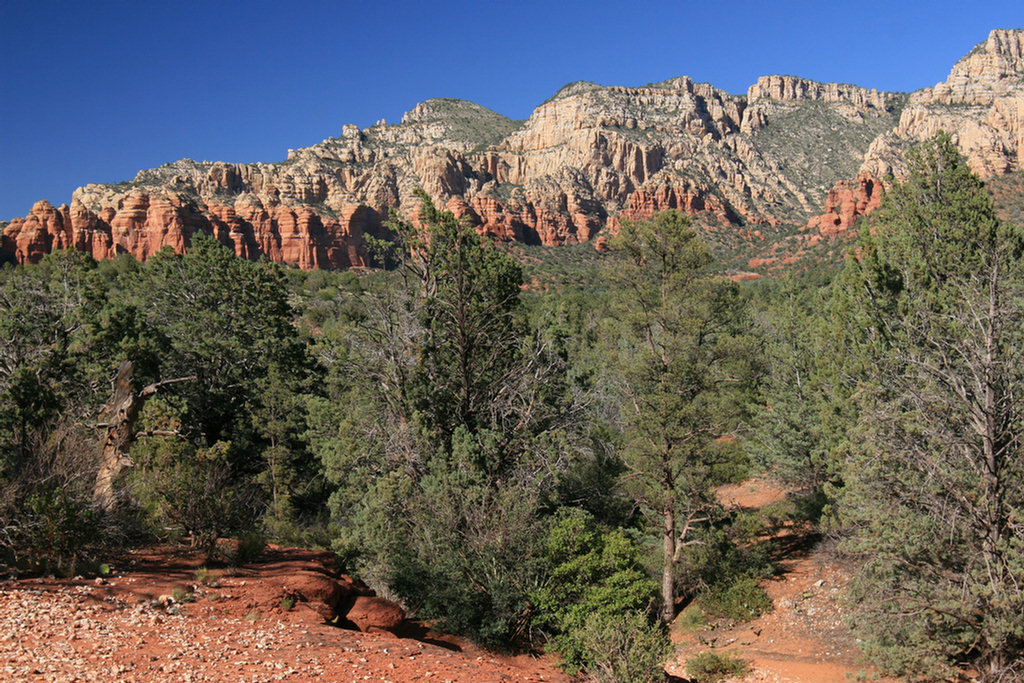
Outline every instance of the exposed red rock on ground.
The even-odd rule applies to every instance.
[[[249,683],[335,681],[500,683],[569,682],[549,661],[528,656],[507,657],[485,652],[457,639],[432,633],[421,625],[409,623],[397,635],[383,631],[363,633],[325,624],[317,606],[340,598],[323,577],[327,576],[324,554],[292,549],[272,550],[256,563],[234,570],[212,569],[202,574],[203,558],[168,547],[131,552],[114,563],[110,578],[65,580],[39,578],[0,581],[0,679],[14,683],[33,681],[111,681],[154,683],[166,681],[245,681]],[[281,597],[299,594],[307,598],[290,604]]]

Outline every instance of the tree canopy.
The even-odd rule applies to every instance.
[[[748,404],[756,373],[754,340],[744,335],[744,304],[736,285],[715,271],[713,259],[684,214],[666,210],[645,223],[625,223],[610,247],[626,256],[613,275],[623,289],[620,299],[622,330],[619,353],[622,385],[626,404],[623,457],[628,471],[623,480],[628,492],[655,518],[662,538],[662,619],[668,623],[674,617],[676,590],[675,567],[686,545],[693,543],[700,528],[710,526],[716,506],[712,486],[721,483],[731,456],[735,453],[728,438]]]
[[[849,364],[860,418],[854,428],[857,441],[843,470],[846,485],[840,500],[856,533],[847,546],[863,556],[864,564],[854,583],[855,626],[884,669],[902,673],[942,675],[945,666],[971,661],[984,681],[1008,680],[1024,660],[1024,588],[1019,581],[1024,564],[1024,528],[1019,517],[1024,505],[1024,460],[1021,400],[1024,393],[1024,232],[997,220],[989,194],[968,168],[948,136],[940,136],[911,155],[911,176],[888,192],[876,230],[865,232],[837,285],[851,332],[848,351],[866,360]]]

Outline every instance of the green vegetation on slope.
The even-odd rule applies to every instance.
[[[584,245],[560,249],[493,244],[425,201],[421,231],[396,220],[397,243],[377,245],[399,266],[391,272],[301,272],[237,259],[212,239],[196,235],[184,256],[165,251],[142,265],[125,256],[101,264],[80,253],[55,253],[38,265],[0,269],[0,561],[11,571],[80,572],[132,541],[189,539],[215,553],[218,536],[248,537],[231,559],[238,562],[267,539],[332,548],[367,582],[400,600],[416,615],[495,647],[547,647],[562,654],[566,668],[606,681],[658,680],[667,622],[681,606],[704,619],[748,620],[770,606],[758,582],[771,573],[771,530],[791,519],[810,520],[846,539],[841,550],[862,564],[851,593],[853,622],[869,653],[894,672],[914,675],[973,665],[986,683],[1013,676],[1024,645],[1020,621],[1024,491],[1019,402],[1024,334],[1022,244],[1012,176],[993,183],[1003,218],[945,138],[917,153],[912,179],[894,190],[842,271],[736,285],[728,281],[687,218],[673,211],[625,228],[606,254]],[[715,486],[745,476],[751,467],[764,469],[799,492],[772,511],[725,510],[715,499]],[[100,455],[124,453],[102,493]],[[708,660],[699,675],[709,676],[732,663]],[[111,439],[119,424],[129,437]]]
[[[890,111],[877,116],[864,116],[856,113],[856,120],[843,115],[835,105],[820,101],[807,101],[798,103],[779,104],[776,111],[770,111],[768,124],[751,135],[753,144],[768,158],[778,160],[779,166],[812,203],[820,201],[836,181],[854,178],[870,144],[878,136],[892,129],[898,121],[903,105],[902,100]],[[807,220],[805,216],[792,216],[787,218]]]

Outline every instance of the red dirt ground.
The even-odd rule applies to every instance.
[[[817,547],[804,529],[784,528],[775,538],[787,547],[787,557],[778,563],[777,575],[761,584],[772,600],[773,610],[750,623],[733,626],[726,624],[709,630],[682,634],[678,628],[673,628],[672,635],[677,647],[675,656],[665,667],[674,676],[685,677],[686,659],[707,650],[742,658],[751,664],[751,672],[742,683],[847,683],[859,674],[875,675],[875,671],[862,660],[854,637],[841,619],[841,595],[850,578],[850,568],[845,566],[830,553]],[[783,499],[786,492],[770,480],[755,479],[719,490],[719,499],[726,505],[749,509],[758,508]],[[891,679],[873,678],[881,683]]]
[[[257,562],[235,570],[212,568],[205,577],[198,573],[203,557],[174,546],[126,552],[106,579],[9,579],[0,581],[0,681],[110,681],[146,683],[204,681],[235,681],[248,683],[334,681],[352,682],[488,683],[569,682],[549,658],[498,656],[413,623],[399,635],[346,630],[326,624],[311,604],[299,602],[287,610],[281,599],[296,575],[321,569],[331,561],[324,552],[271,547]],[[793,541],[776,577],[763,583],[775,609],[753,622],[684,634],[673,628],[676,653],[665,666],[668,673],[684,681],[686,659],[701,651],[727,652],[750,661],[752,670],[745,683],[844,683],[861,672],[873,673],[859,659],[854,638],[841,621],[839,597],[850,573],[829,554],[807,544],[802,530],[789,528],[779,534]],[[783,499],[785,491],[768,481],[754,480],[720,490],[722,502],[751,509]]]
[[[447,636],[439,636],[413,624],[401,637],[387,632],[363,633],[327,625],[312,607],[300,601],[288,610],[281,602],[283,581],[324,561],[323,553],[294,549],[272,549],[255,563],[234,572],[213,569],[202,583],[196,577],[202,558],[170,547],[130,552],[106,580],[29,579],[0,581],[0,681],[110,681],[148,683],[179,681],[243,681],[247,683],[334,681],[357,682],[474,682],[487,683],[568,682],[548,659],[497,656]],[[190,594],[186,601],[167,601],[165,596]]]

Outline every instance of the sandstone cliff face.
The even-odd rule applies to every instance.
[[[899,177],[904,171],[900,152],[911,144],[924,140],[942,129],[952,135],[974,171],[983,176],[998,175],[1019,169],[1024,159],[1024,31],[994,30],[985,43],[979,45],[955,65],[946,81],[912,94],[895,130],[876,141],[868,153],[862,169],[879,177],[890,173]]]
[[[211,234],[242,258],[266,257],[303,268],[342,268],[367,264],[364,235],[384,235],[390,209],[409,215],[418,207],[413,190],[420,188],[487,236],[548,246],[584,242],[616,229],[622,219],[642,219],[670,207],[694,214],[709,231],[731,231],[737,240],[754,242],[806,227],[824,236],[841,232],[880,204],[882,178],[902,173],[902,156],[910,145],[942,129],[952,132],[975,170],[988,175],[1019,169],[1024,153],[1024,51],[1021,31],[993,31],[988,40],[956,64],[946,82],[909,96],[786,76],[763,76],[741,96],[681,77],[639,88],[605,87],[583,82],[568,85],[535,110],[526,122],[515,122],[472,103],[437,98],[418,105],[396,125],[344,126],[340,135],[308,148],[288,151],[287,159],[278,163],[235,164],[181,161],[141,172],[132,181],[115,185],[88,185],[75,192],[69,207],[37,203],[27,216],[3,226],[2,257],[32,263],[54,248],[78,248],[104,259],[125,251],[143,260],[164,247],[183,250],[197,230]]]
[[[891,177],[902,178],[906,174],[905,153],[909,148],[943,131],[950,134],[973,171],[982,177],[998,176],[1024,168],[1024,30],[992,30],[987,39],[954,65],[946,81],[911,94],[896,126],[874,140],[867,151],[855,185],[864,177],[879,179]],[[825,215],[813,218],[808,225],[829,235],[842,230],[873,209],[874,202],[865,203],[862,210],[859,202],[838,197],[855,190],[845,181],[836,185],[830,193]]]
[[[826,197],[824,214],[812,218],[808,223],[808,228],[817,230],[821,235],[830,236],[845,232],[855,223],[858,217],[869,214],[881,206],[882,184],[869,174],[860,173],[854,181],[841,181],[836,184]]]

